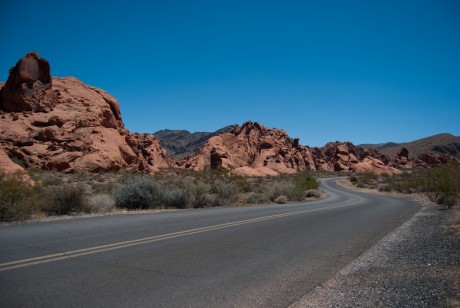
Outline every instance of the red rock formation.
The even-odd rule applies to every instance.
[[[26,181],[31,181],[30,177],[26,174],[25,169],[19,165],[13,162],[10,158],[4,151],[2,147],[0,145],[0,175],[2,176],[7,175],[5,176],[10,176],[12,175],[17,176],[22,179]]]
[[[17,172],[24,174],[23,168],[13,162],[12,158],[22,161],[23,166],[67,172],[118,170],[122,168],[135,169],[148,173],[156,172],[163,167],[169,167],[170,163],[156,138],[150,134],[134,134],[125,129],[117,100],[103,90],[87,85],[72,77],[51,78],[49,63],[35,52],[30,52],[11,69],[7,83],[0,83],[0,172],[12,173]],[[376,150],[357,147],[350,143],[332,142],[311,151],[309,147],[301,146],[298,139],[291,139],[284,130],[270,129],[255,122],[247,122],[227,132],[210,138],[197,154],[175,163],[179,167],[202,170],[208,166],[214,169],[223,168],[238,174],[250,176],[274,175],[306,170],[394,173],[400,168],[429,167],[445,163],[451,159],[448,155],[422,154],[416,159],[410,158],[408,150],[403,148],[394,158],[383,155]]]
[[[52,98],[47,95],[47,91],[51,86],[51,82],[50,67],[48,61],[39,57],[37,52],[30,52],[24,57],[20,59],[14,67],[10,70],[8,79],[1,92],[0,99],[0,109],[7,111],[19,112],[24,111],[44,111],[50,109],[52,102]]]
[[[195,156],[187,158],[177,164],[180,166],[196,170],[202,170],[209,165],[213,169],[220,168],[231,170],[235,173],[243,175],[253,176],[274,175],[311,169],[315,170],[315,165],[309,148],[298,144],[298,140],[292,139],[286,134],[284,130],[270,129],[255,122],[254,123],[249,121],[240,126],[235,127],[232,131],[210,138],[203,147],[199,150]]]
[[[49,75],[49,65],[35,53],[29,53],[12,68],[8,80],[0,91],[0,144],[9,157],[15,157],[23,162],[25,166],[65,172],[74,172],[87,171],[91,172],[117,170],[122,168],[135,169],[148,173],[155,172],[160,168],[170,166],[165,151],[161,148],[157,139],[152,135],[133,134],[125,129],[117,100],[105,91],[85,84],[73,77],[53,78]]]
[[[423,167],[428,167],[437,166],[448,163],[450,161],[457,161],[458,163],[458,159],[456,159],[449,155],[445,154],[438,155],[431,152],[426,153],[420,154],[416,160],[416,164]]]
[[[312,152],[308,147],[299,145],[299,140],[290,138],[284,131],[276,129],[269,129],[256,123],[246,122],[240,127],[234,128],[231,132],[213,137],[194,155],[176,164],[179,166],[202,171],[207,165],[213,169],[220,168],[230,170],[234,173],[247,176],[257,176],[274,175],[305,170],[317,170],[331,172],[343,171],[354,172],[368,172],[392,174],[400,172],[399,169],[407,168],[436,166],[447,162],[449,158],[431,153],[421,155],[418,159],[410,159],[407,149],[403,149],[394,157],[389,157],[373,149],[358,147],[349,142],[331,142],[320,148],[314,148]]]
[[[334,171],[369,172],[382,173],[396,173],[398,170],[386,164],[388,158],[374,150],[357,147],[349,142],[331,142],[320,148],[315,148],[313,152],[315,162],[318,170],[333,172]]]

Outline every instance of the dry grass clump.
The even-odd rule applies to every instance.
[[[248,194],[244,200],[244,204],[267,204],[271,202],[271,201],[264,193],[252,192]]]
[[[114,197],[110,194],[102,193],[99,193],[87,196],[86,196],[84,201],[89,209],[91,213],[109,213],[113,211],[115,207],[115,201]]]
[[[319,190],[315,189],[308,189],[305,193],[306,198],[320,198],[321,194],[321,192]]]
[[[280,204],[284,204],[288,203],[289,200],[287,196],[281,195],[282,196],[278,196],[274,201],[275,203]]]
[[[448,224],[451,226],[460,227],[460,209],[455,209],[452,213],[449,219]]]

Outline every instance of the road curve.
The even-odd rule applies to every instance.
[[[274,205],[250,207],[218,208],[151,214],[109,216],[40,223],[31,223],[0,226],[0,307],[128,307],[286,307],[329,278],[417,212],[420,208],[415,202],[404,199],[360,193],[346,189],[336,184],[334,179],[322,179],[322,187],[328,195],[326,199],[303,204]]]

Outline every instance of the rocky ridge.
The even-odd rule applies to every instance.
[[[391,142],[379,144],[364,144],[359,146],[364,147],[377,149],[379,152],[389,156],[394,156],[404,148],[408,150],[410,154],[410,158],[418,158],[422,154],[428,153],[430,152],[439,155],[447,154],[449,156],[453,156],[460,160],[460,136],[455,136],[451,134],[443,133],[412,141],[403,143],[397,143]]]
[[[431,153],[423,153],[416,159],[410,158],[408,150],[403,148],[396,155],[391,157],[380,153],[375,149],[358,147],[349,142],[331,142],[322,147],[316,147],[312,150],[307,146],[299,145],[299,139],[293,139],[288,136],[285,131],[275,128],[271,129],[256,122],[249,121],[240,126],[235,127],[229,132],[212,137],[206,143],[196,154],[176,163],[180,167],[196,170],[202,170],[209,166],[213,169],[221,168],[229,170],[233,173],[248,176],[256,176],[275,175],[307,170],[314,170],[332,172],[340,171],[385,173],[389,174],[398,173],[401,168],[430,167],[446,163],[453,158],[448,155],[438,155]]]
[[[33,167],[48,170],[56,170],[62,172],[92,172],[118,170],[122,168],[139,170],[145,172],[156,172],[162,167],[168,167],[170,163],[156,138],[152,135],[130,133],[124,126],[117,100],[105,91],[85,84],[73,77],[51,78],[49,64],[34,51],[21,58],[10,71],[9,78],[0,91],[0,147],[9,157],[21,161],[25,168]]]
[[[204,144],[195,154],[176,161],[167,157],[167,152],[154,135],[131,133],[125,128],[117,100],[106,91],[87,85],[74,77],[52,78],[49,62],[32,51],[19,60],[11,70],[7,82],[0,85],[0,171],[7,173],[22,173],[25,178],[24,168],[35,168],[65,172],[93,172],[132,169],[147,173],[158,172],[161,168],[174,167],[202,170],[209,166],[213,169],[222,168],[237,174],[248,176],[276,175],[306,170],[395,173],[401,168],[428,167],[443,164],[453,158],[447,154],[422,153],[416,158],[411,157],[407,148],[401,148],[395,156],[384,155],[375,149],[358,147],[348,142],[331,142],[320,148],[311,149],[307,146],[299,145],[299,138],[291,139],[283,129],[271,128],[249,121],[240,126],[232,126],[211,134],[191,134],[185,131],[166,131],[158,132],[166,142],[171,135],[176,139],[170,144],[184,150],[190,145]]]
[[[202,170],[210,165],[212,169],[221,168],[231,170],[237,174],[252,176],[277,175],[283,173],[294,173],[299,170],[305,170],[314,168],[313,158],[309,148],[298,144],[299,139],[291,139],[284,130],[275,129],[271,129],[258,123],[249,121],[240,126],[236,126],[230,132],[211,137],[206,143],[194,156],[185,159],[177,163],[178,166],[195,170]]]
[[[174,130],[166,129],[155,132],[154,134],[160,142],[161,146],[167,150],[168,157],[176,160],[181,159],[187,156],[192,155],[202,147],[208,139],[216,135],[228,132],[236,125],[230,125],[213,132],[196,132],[192,133],[186,130]]]

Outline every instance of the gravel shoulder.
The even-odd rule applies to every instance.
[[[353,262],[344,268],[333,278],[317,288],[289,307],[293,308],[304,307],[460,307],[460,239],[458,235],[458,226],[454,228],[446,226],[452,212],[415,196],[411,196],[413,200],[422,203],[422,209],[413,217],[366,252]]]

